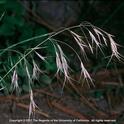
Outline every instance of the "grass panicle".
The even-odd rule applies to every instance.
[[[11,86],[13,91],[19,89],[18,80],[19,82],[19,76],[17,72],[18,67],[19,69],[19,65],[23,60],[24,64],[23,67],[26,73],[24,74],[27,76],[29,88],[30,96],[29,115],[29,119],[37,106],[34,101],[33,97],[32,80],[38,80],[40,74],[44,74],[42,70],[39,68],[41,67],[36,64],[34,57],[32,60],[31,54],[34,54],[42,60],[40,62],[50,63],[46,60],[46,56],[42,56],[40,52],[36,52],[40,50],[44,47],[47,49],[47,44],[50,40],[53,45],[54,50],[55,54],[55,61],[57,69],[56,72],[57,75],[64,76],[63,86],[62,91],[65,86],[67,81],[71,82],[71,73],[72,69],[69,65],[68,59],[59,43],[66,45],[73,53],[75,53],[80,63],[80,76],[79,82],[82,77],[84,79],[90,88],[91,83],[94,87],[95,85],[93,81],[93,80],[84,65],[84,63],[88,61],[87,51],[87,47],[90,51],[92,55],[93,54],[97,55],[98,50],[100,50],[104,56],[105,57],[103,49],[105,47],[111,48],[111,52],[109,64],[113,57],[116,57],[119,61],[123,61],[124,59],[123,60],[124,57],[119,53],[118,48],[119,46],[115,41],[112,35],[93,25],[87,22],[84,22],[79,25],[66,28],[50,33],[37,36],[28,39],[23,41],[21,41],[8,47],[4,49],[0,50],[0,56],[3,56],[3,54],[9,51],[13,52],[14,48],[18,46],[24,44],[28,42],[32,42],[32,41],[40,38],[44,38],[44,40],[37,44],[32,48],[29,48],[27,51],[26,49],[23,55],[22,52],[19,58],[15,63],[7,72],[4,76],[1,76],[0,80],[0,84],[2,87],[0,90],[7,87],[1,82],[5,81],[6,77],[8,77],[9,74],[10,76],[12,71],[13,73],[11,80]],[[61,40],[56,39],[55,36],[57,36],[65,32],[66,32],[70,33],[76,44],[78,45],[83,56],[83,60],[80,56],[78,52],[80,50],[75,49],[74,46],[71,46],[67,43]],[[30,71],[28,63],[32,63],[32,71]],[[81,33],[78,33],[77,30],[79,31],[79,29]],[[18,54],[21,51],[17,51]]]

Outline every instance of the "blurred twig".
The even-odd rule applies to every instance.
[[[29,105],[26,105],[21,103],[17,103],[16,106],[27,110],[29,109]],[[35,110],[36,113],[41,115],[47,118],[51,117],[46,113],[38,110]]]
[[[70,108],[66,106],[66,107],[59,103],[54,100],[51,102],[54,107],[68,114],[80,119],[86,119],[84,120],[88,119],[88,118],[80,113],[75,111],[75,110],[72,109],[74,108]]]

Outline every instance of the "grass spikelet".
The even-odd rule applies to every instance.
[[[82,52],[83,56],[85,60],[88,60],[88,58],[85,51],[85,47],[87,47],[87,46],[83,40],[82,41],[82,37],[75,33],[76,32],[71,31],[70,32],[74,38],[76,42],[79,46]]]
[[[59,75],[63,74],[64,76],[64,80],[62,90],[62,93],[65,86],[66,81],[70,81],[70,78],[69,69],[71,69],[68,64],[66,58],[66,57],[61,48],[59,44],[56,44],[56,46],[54,45],[56,57],[56,60],[57,70],[56,74],[58,75],[61,74]]]
[[[38,66],[34,60],[33,61],[33,70],[32,79],[37,80],[38,80],[40,73],[44,74],[42,73],[44,73]]]
[[[18,73],[17,75],[16,69],[15,69],[12,76],[11,83],[11,88],[10,88],[12,91],[12,93],[15,89],[16,93],[19,92],[18,77]]]
[[[89,80],[91,83],[95,88],[95,86],[91,77],[87,70],[85,68],[83,63],[81,61],[81,76],[83,74],[84,80],[84,82],[85,80],[90,88]],[[81,78],[81,77],[80,76],[80,78]]]
[[[30,99],[29,112],[29,119],[32,118],[30,117],[35,115],[35,113],[36,108],[38,108],[38,107],[35,103],[33,97],[33,92],[31,88],[30,93]]]

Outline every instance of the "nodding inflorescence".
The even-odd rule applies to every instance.
[[[94,87],[95,85],[90,75],[84,65],[85,61],[87,61],[88,57],[86,49],[88,48],[92,55],[93,54],[97,54],[98,49],[105,57],[103,49],[106,47],[110,48],[111,52],[110,58],[108,64],[112,59],[114,57],[118,59],[118,60],[123,62],[124,58],[119,52],[118,49],[119,46],[115,41],[112,35],[101,29],[87,22],[84,22],[79,25],[70,27],[69,28],[65,28],[56,32],[54,32],[37,36],[34,37],[18,43],[8,47],[3,51],[6,52],[11,48],[12,49],[17,46],[24,43],[31,41],[35,39],[40,39],[38,38],[44,37],[44,40],[40,42],[41,43],[35,45],[35,47],[25,50],[24,54],[20,56],[18,61],[12,66],[4,76],[0,78],[0,82],[4,88],[1,89],[5,88],[4,83],[1,82],[5,82],[6,77],[12,73],[9,72],[13,72],[12,76],[11,77],[11,86],[12,90],[16,90],[17,92],[19,88],[20,88],[18,83],[20,79],[19,76],[17,69],[22,65],[21,68],[24,68],[28,81],[30,97],[29,116],[30,116],[37,106],[35,103],[33,98],[32,83],[34,80],[38,80],[40,74],[44,74],[44,72],[37,63],[34,57],[33,59],[31,54],[35,54],[41,61],[38,63],[42,62],[49,63],[49,61],[47,61],[47,57],[40,55],[42,54],[36,50],[40,50],[45,43],[46,51],[47,49],[47,44],[48,42],[52,43],[52,45],[54,49],[55,57],[54,56],[56,67],[57,67],[56,74],[54,75],[64,76],[63,86],[62,90],[66,84],[67,81],[69,81],[73,80],[71,76],[72,69],[69,64],[68,59],[61,46],[60,43],[66,45],[77,57],[80,63],[79,68],[80,66],[80,77],[84,79],[90,88],[91,83]],[[79,47],[82,54],[83,58],[79,55],[78,50],[75,49],[74,46],[69,45],[68,43],[57,39],[54,37],[59,35],[64,32],[68,32]],[[28,64],[29,60],[31,64],[31,60],[32,62],[32,70],[29,70]],[[78,30],[78,31],[75,30],[79,29]],[[80,33],[77,32],[81,31],[80,32]]]

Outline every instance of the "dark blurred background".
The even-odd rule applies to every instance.
[[[41,19],[44,25],[46,25],[51,29],[56,29],[62,27],[66,27],[72,25],[76,25],[83,21],[88,21],[95,25],[96,25],[106,30],[116,36],[118,40],[119,43],[120,41],[123,45],[124,36],[123,38],[124,28],[123,30],[124,24],[124,15],[123,17],[124,9],[124,1],[122,0],[35,0],[37,1],[29,0],[30,1],[23,0],[24,4],[36,13]]]

